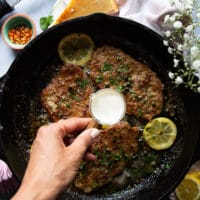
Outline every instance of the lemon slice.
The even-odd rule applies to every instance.
[[[191,172],[190,175],[196,177],[200,182],[200,172]]]
[[[200,200],[200,180],[194,176],[190,174],[187,174],[180,184],[176,189],[175,191],[176,195],[179,200]]]
[[[176,138],[177,134],[177,130],[176,125],[169,119],[164,117],[160,117],[154,119],[146,125],[143,131],[143,136],[148,145],[152,148],[156,150],[163,150],[169,148],[174,142]]]
[[[68,35],[61,39],[58,46],[58,52],[61,59],[66,65],[68,63],[71,64],[83,65],[89,61],[94,50],[95,46],[93,41],[90,36],[87,35],[83,33],[75,33]]]

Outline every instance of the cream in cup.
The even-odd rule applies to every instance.
[[[126,102],[122,94],[113,89],[107,88],[106,89],[102,89],[97,91],[97,92],[92,94],[90,98],[90,110],[93,117],[99,124],[106,125],[112,125],[121,121],[121,120],[124,116],[126,111]]]

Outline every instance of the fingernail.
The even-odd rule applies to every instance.
[[[100,130],[96,129],[97,128],[92,128],[90,133],[92,138],[94,139],[95,138],[100,134]]]

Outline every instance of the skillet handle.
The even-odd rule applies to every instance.
[[[6,82],[7,78],[7,75],[5,75],[1,77],[0,80],[0,108],[1,106],[2,93],[3,93]]]
[[[0,80],[0,94],[1,94],[5,85],[6,77],[6,75],[5,75],[1,77]]]
[[[1,77],[0,80],[0,109],[1,107],[2,95],[4,88],[5,85],[6,75],[5,75]],[[2,151],[3,153],[2,149],[2,145],[0,142],[0,159],[4,160],[4,157]],[[1,120],[0,123],[0,139],[1,137],[1,132],[3,128],[1,124]]]

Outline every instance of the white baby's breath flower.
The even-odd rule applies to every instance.
[[[175,84],[179,85],[182,84],[187,87],[196,92],[200,92],[200,3],[199,5],[200,0],[169,0],[171,4],[177,11],[172,14],[167,14],[164,19],[164,25],[163,30],[165,30],[164,34],[165,38],[162,44],[168,47],[168,52],[173,55],[174,59],[173,60],[174,72],[168,72],[169,78],[174,80]]]
[[[191,46],[190,52],[192,57],[194,57],[200,54],[200,50],[197,46],[193,46],[192,48]]]
[[[169,30],[165,32],[165,36],[168,37],[172,36],[171,35],[171,30],[170,32]]]
[[[197,88],[198,93],[200,93],[200,87]]]
[[[169,42],[167,40],[163,40],[164,47],[165,46],[169,46]]]
[[[184,7],[188,9],[192,9],[193,5],[193,1],[191,0],[184,0]]]
[[[193,62],[191,67],[193,67],[191,68],[197,71],[200,71],[200,60],[199,59],[194,61]]]
[[[183,37],[184,37],[185,40],[189,39],[189,34],[188,33],[184,33]]]
[[[174,6],[179,10],[183,10],[184,8],[184,4],[178,0],[177,0],[174,2]]]
[[[175,80],[175,83],[178,84],[178,85],[183,83],[183,79],[179,76],[177,76]]]
[[[179,63],[179,60],[175,59],[173,59],[174,65],[174,67],[177,67]]]
[[[197,72],[193,74],[196,76],[200,81],[200,71]],[[200,84],[200,82],[197,83]]]
[[[174,73],[170,72],[169,71],[168,75],[170,79],[174,79],[175,77]]]
[[[180,43],[177,47],[177,48],[179,51],[183,51],[183,45],[181,44]]]
[[[176,12],[173,14],[176,19],[181,17],[180,13]]]
[[[170,47],[168,47],[168,52],[171,54],[173,54],[173,49]]]
[[[168,14],[169,15],[165,15],[164,19],[164,23],[167,23],[169,21],[170,15]]]
[[[194,28],[194,26],[193,25],[189,25],[185,28],[186,32],[191,32]]]
[[[189,33],[194,30],[194,26],[195,25],[191,24],[187,26],[186,26],[185,30],[188,34]]]
[[[176,20],[176,16],[175,15],[171,15],[169,19],[170,22],[174,22]]]
[[[173,24],[174,28],[178,29],[182,28],[183,25],[181,21],[175,21]]]

